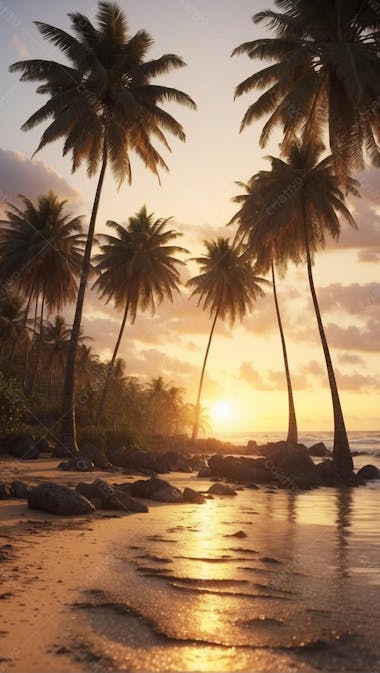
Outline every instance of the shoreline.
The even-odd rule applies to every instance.
[[[378,489],[321,489],[296,495],[262,487],[254,491],[242,489],[235,498],[217,497],[202,505],[153,503],[148,500],[149,514],[95,513],[88,517],[60,517],[28,509],[22,501],[0,501],[2,520],[0,536],[2,587],[0,640],[1,650],[0,671],[114,671],[119,670],[160,672],[169,671],[317,671],[373,671],[380,663],[375,631],[379,589],[375,574],[380,532],[367,534],[360,517],[362,502],[378,496]],[[63,473],[55,469],[56,461],[45,459],[24,464],[5,460],[7,472],[30,481],[52,480],[67,484],[107,477],[113,480],[126,480],[126,476],[99,472],[87,474]],[[186,474],[172,473],[169,481],[182,489],[185,484],[202,491],[213,482]],[[322,511],[317,522],[315,515],[317,506]]]

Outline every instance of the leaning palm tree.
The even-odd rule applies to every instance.
[[[257,298],[264,294],[260,284],[267,284],[266,280],[257,276],[249,261],[240,254],[226,238],[219,237],[216,241],[204,241],[206,252],[203,256],[194,259],[200,267],[201,273],[188,281],[187,285],[193,289],[191,296],[198,295],[198,305],[202,303],[202,309],[210,309],[210,317],[212,317],[212,323],[201,372],[197,395],[192,433],[192,441],[197,439],[199,428],[200,403],[205,372],[209,352],[217,320],[229,319],[231,326],[238,317],[241,321],[248,311],[252,309]]]
[[[246,246],[255,252],[259,269],[266,266],[274,248],[281,259],[290,260],[296,263],[306,260],[308,276],[320,337],[325,357],[333,407],[334,429],[333,459],[339,468],[345,471],[353,470],[353,466],[345,424],[329,348],[319,308],[312,272],[313,258],[316,251],[325,245],[327,234],[337,239],[340,233],[339,215],[352,226],[356,226],[352,216],[345,204],[344,195],[340,189],[334,170],[334,163],[331,155],[319,160],[324,148],[305,141],[293,140],[286,153],[286,160],[270,157],[272,171],[261,171],[250,179],[250,194],[244,205],[245,213],[243,224],[246,234]],[[351,193],[357,194],[357,182],[348,178],[347,187]]]
[[[165,298],[173,300],[173,291],[179,291],[180,276],[177,266],[185,263],[172,255],[188,251],[180,247],[169,244],[183,234],[166,228],[170,218],[156,220],[153,213],[148,214],[145,205],[137,214],[129,218],[129,225],[125,227],[113,221],[108,221],[107,224],[116,231],[116,236],[102,235],[103,244],[99,254],[95,256],[95,271],[100,274],[95,284],[102,298],[106,296],[107,302],[113,300],[117,308],[123,308],[123,318],[104,384],[98,412],[102,412],[114,363],[116,359],[128,317],[134,323],[138,310],[144,311],[150,309],[154,314],[157,302],[161,303]]]
[[[280,275],[284,275],[287,264],[287,260],[283,256],[282,252],[276,244],[276,239],[273,239],[272,245],[267,247],[265,257],[261,249],[261,264],[260,273],[266,274],[270,271],[271,275],[274,301],[277,321],[280,335],[283,356],[288,398],[288,423],[287,442],[296,444],[298,441],[298,433],[297,422],[292,384],[285,337],[280,310],[277,292],[277,285],[275,271],[275,266],[279,269]],[[233,201],[242,205],[229,224],[238,223],[238,228],[235,237],[236,240],[241,242],[241,249],[245,249],[243,243],[251,228],[252,217],[257,218],[261,216],[256,207],[260,205],[255,200],[255,181],[253,178],[249,183],[236,183],[241,187],[245,189],[245,193],[234,197]],[[246,252],[250,257],[255,257],[255,251],[248,245]]]
[[[40,81],[38,92],[49,96],[48,100],[22,127],[27,130],[48,119],[50,123],[43,134],[37,151],[58,138],[64,139],[63,154],[71,153],[73,172],[85,161],[89,176],[93,176],[101,165],[90,220],[65,376],[61,444],[68,451],[78,452],[76,435],[74,393],[76,359],[85,292],[90,270],[90,262],[97,215],[106,170],[108,162],[119,184],[126,178],[131,183],[130,152],[135,152],[142,160],[147,168],[157,175],[160,168],[167,169],[165,161],[152,143],[153,137],[170,149],[164,133],[168,131],[184,142],[185,137],[182,127],[171,115],[160,107],[163,102],[172,101],[195,108],[195,104],[188,95],[176,89],[151,83],[157,76],[184,66],[184,60],[173,54],[166,54],[157,59],[148,60],[147,55],[154,41],[143,29],[130,36],[125,14],[114,2],[104,1],[98,3],[97,25],[93,25],[87,17],[77,12],[70,15],[74,36],[48,24],[37,22],[37,28],[44,37],[55,44],[69,61],[70,66],[46,60],[30,60],[18,62],[11,66],[11,71],[22,72],[21,81]]]
[[[380,16],[377,3],[360,0],[321,0],[315,3],[308,0],[274,0],[280,11],[270,9],[254,14],[254,23],[265,23],[275,36],[242,43],[232,54],[246,54],[251,58],[265,61],[267,65],[240,83],[236,89],[236,97],[255,90],[264,91],[249,107],[242,121],[241,129],[264,116],[269,117],[262,130],[260,141],[263,147],[277,124],[283,129],[286,145],[301,131],[312,141],[320,143],[327,130],[337,178],[343,185],[354,168],[363,168],[363,151],[367,152],[374,165],[380,166]]]
[[[47,308],[48,313],[56,309],[60,310],[66,302],[74,302],[77,292],[77,279],[80,275],[83,255],[82,216],[73,217],[64,212],[66,201],[62,201],[53,192],[38,197],[36,205],[26,197],[21,195],[22,207],[10,204],[5,214],[7,219],[0,221],[3,227],[0,231],[0,279],[12,279],[14,287],[28,298],[28,310],[31,300],[35,300],[35,316],[40,303],[40,312],[35,361],[29,387],[29,393],[33,392],[35,380],[40,358],[43,330],[44,313]]]

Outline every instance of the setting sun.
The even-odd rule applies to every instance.
[[[231,419],[232,412],[231,405],[227,402],[222,400],[218,400],[212,404],[211,410],[212,420],[216,422],[221,422],[221,421],[225,422]]]

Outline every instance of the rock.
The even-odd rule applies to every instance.
[[[36,443],[36,447],[39,451],[41,453],[51,453],[53,449],[46,438],[41,438],[43,439],[39,439]]]
[[[156,462],[157,466],[162,465],[166,467],[165,472],[170,471],[188,472],[192,472],[192,468],[190,464],[190,458],[178,452],[173,450],[169,450],[162,454],[159,454],[156,458]],[[159,472],[160,470],[156,470]]]
[[[256,483],[252,482],[248,482],[246,485],[247,488],[254,490],[258,490],[259,488]]]
[[[130,485],[130,492],[133,497],[141,497],[163,502],[183,502],[183,497],[181,491],[173,486],[168,482],[157,477],[153,477],[147,480],[138,480]]]
[[[320,476],[321,482],[324,486],[341,487],[350,487],[359,485],[360,479],[352,472],[347,472],[340,470],[332,460],[326,460],[315,466]]]
[[[11,496],[11,490],[9,486],[9,485],[4,482],[0,481],[0,500],[4,500],[10,498]]]
[[[27,485],[20,481],[12,481],[11,484],[11,492],[13,497],[23,499],[27,499],[29,494],[29,490],[30,490],[27,486]]]
[[[208,489],[208,493],[213,494],[211,495],[228,496],[236,496],[237,494],[235,490],[234,490],[230,487],[224,484],[220,483],[215,483]]]
[[[63,515],[82,515],[92,513],[95,509],[91,502],[78,492],[66,486],[52,482],[46,482],[35,487],[30,490],[28,496],[28,504],[29,508],[43,510],[54,514]]]
[[[39,458],[40,454],[38,447],[38,442],[30,435],[16,435],[13,437],[9,437],[9,447],[8,449],[10,454],[15,457],[24,460],[34,460]]]
[[[122,489],[117,487],[117,485],[111,485],[102,479],[98,479],[91,483],[85,483],[81,482],[77,484],[76,491],[98,505],[98,508],[135,512],[148,512],[146,505],[133,498]]]
[[[87,443],[81,448],[80,453],[80,457],[86,458],[86,459],[91,461],[94,465],[96,467],[103,470],[107,470],[113,466],[106,456],[105,452],[90,443]]]
[[[72,457],[69,461],[65,461],[58,464],[57,468],[66,471],[89,472],[93,472],[95,467],[93,462],[88,458],[79,454],[76,456]]]
[[[106,455],[110,462],[114,465],[139,471],[145,470],[149,470],[154,473],[157,472],[157,467],[159,471],[166,471],[166,465],[159,464],[158,466],[156,456],[150,452],[135,448],[127,448],[123,446],[118,448],[112,447],[107,450]]]
[[[236,483],[243,483],[250,481],[261,483],[268,483],[274,480],[273,476],[262,458],[258,458],[254,459],[243,456],[243,457],[228,456],[224,457],[217,454],[209,458],[209,466],[212,473]]]
[[[357,474],[357,477],[366,481],[371,480],[380,479],[380,471],[376,466],[369,464],[368,464],[359,469],[359,470]]]
[[[325,457],[331,454],[331,453],[327,448],[323,442],[318,442],[310,447],[308,450],[309,456],[314,457]]]
[[[321,477],[316,466],[307,452],[306,447],[283,442],[278,442],[270,445],[268,449],[266,458],[264,460],[265,465],[272,475],[274,481],[282,488],[287,488],[292,489],[297,488],[306,489],[318,486],[321,482]]]
[[[212,474],[211,468],[209,467],[204,467],[200,469],[197,475],[198,478],[209,478]]]
[[[203,494],[194,490],[190,488],[186,487],[183,492],[183,498],[184,502],[188,502],[198,504],[204,504],[206,500]]]
[[[240,530],[232,534],[226,535],[224,536],[227,537],[245,538],[246,539],[247,535],[244,531]]]

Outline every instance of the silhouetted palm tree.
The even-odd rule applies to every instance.
[[[183,234],[165,228],[171,218],[154,220],[154,213],[148,215],[145,206],[135,216],[130,217],[127,228],[111,220],[106,223],[116,231],[117,236],[101,235],[105,242],[101,247],[101,251],[95,258],[95,270],[100,274],[95,284],[99,290],[101,297],[106,297],[108,301],[113,300],[117,308],[124,308],[124,313],[120,329],[104,385],[103,392],[98,411],[102,412],[114,363],[116,359],[128,316],[134,324],[138,309],[142,311],[149,309],[154,313],[157,302],[161,303],[165,298],[172,300],[174,291],[179,291],[180,276],[177,267],[184,263],[172,255],[187,251],[180,247],[167,244]]]
[[[140,30],[134,36],[130,36],[125,15],[114,2],[99,2],[96,27],[86,16],[76,12],[69,15],[76,37],[58,28],[38,21],[36,25],[42,35],[57,46],[69,61],[70,66],[46,60],[28,60],[12,64],[11,71],[22,72],[21,81],[41,81],[37,92],[49,95],[48,101],[22,126],[27,130],[48,119],[52,122],[43,133],[37,152],[48,143],[60,138],[64,139],[64,154],[71,153],[73,172],[85,160],[90,177],[101,165],[89,226],[65,377],[61,442],[67,451],[77,451],[74,396],[76,358],[85,291],[90,270],[91,253],[97,214],[108,161],[119,184],[126,178],[131,182],[130,152],[134,151],[142,160],[146,167],[158,175],[158,168],[167,168],[164,160],[151,141],[152,137],[158,139],[165,147],[169,148],[165,135],[167,131],[183,141],[185,137],[182,127],[171,115],[160,107],[163,102],[172,101],[195,108],[195,104],[188,95],[176,89],[152,84],[152,80],[158,76],[185,65],[184,61],[172,53],[153,60],[146,59],[153,41],[147,32]]]
[[[195,408],[195,415],[192,436],[193,441],[197,438],[199,427],[199,416],[201,396],[208,355],[216,323],[218,318],[222,320],[229,319],[231,326],[238,317],[241,321],[248,311],[252,309],[258,297],[265,294],[259,284],[267,284],[265,280],[256,276],[251,264],[230,244],[228,239],[220,237],[215,241],[205,241],[206,253],[201,257],[194,259],[200,267],[201,274],[190,279],[186,285],[194,288],[191,296],[198,295],[198,305],[202,303],[202,309],[209,309],[212,320],[212,324],[201,372]]]
[[[55,309],[60,310],[66,302],[74,302],[77,292],[77,279],[80,274],[83,257],[82,217],[73,217],[63,212],[67,201],[62,201],[51,192],[38,198],[36,206],[28,198],[21,196],[23,208],[11,204],[6,212],[7,219],[0,223],[4,226],[0,231],[0,278],[11,278],[16,289],[36,302],[35,315],[40,302],[40,313],[35,362],[28,391],[32,394],[40,357],[44,315],[45,308],[49,313]]]
[[[28,330],[25,318],[26,310],[24,297],[11,290],[6,290],[0,299],[0,342],[2,346],[2,359],[5,359],[7,367],[11,368],[16,350],[26,342],[28,338]]]
[[[318,249],[324,247],[327,234],[338,239],[340,232],[339,216],[343,217],[352,227],[356,225],[346,205],[334,171],[334,163],[331,155],[319,161],[324,148],[304,141],[295,140],[289,145],[285,161],[275,157],[269,157],[272,167],[271,171],[261,171],[250,179],[250,194],[244,205],[247,215],[247,219],[244,224],[247,235],[246,245],[255,252],[258,268],[265,266],[274,249],[280,258],[298,263],[306,259],[309,282],[327,369],[332,399],[334,418],[334,436],[333,459],[342,470],[352,470],[353,465],[334,371],[317,299],[312,272],[313,256]],[[356,193],[356,182],[348,178],[347,187],[351,193]]]
[[[275,265],[279,268],[281,275],[286,271],[286,265],[288,260],[283,258],[283,251],[278,249],[275,237],[272,242],[272,246],[267,247],[265,257],[261,249],[261,262],[260,273],[267,274],[270,270],[271,274],[274,301],[282,348],[288,397],[288,426],[287,441],[291,443],[298,443],[298,432],[292,384],[286,344],[279,305],[277,291],[275,272]],[[241,204],[240,208],[236,215],[232,218],[231,223],[238,223],[238,227],[235,238],[242,243],[249,235],[251,228],[251,221],[261,217],[258,211],[259,203],[255,199],[255,177],[247,184],[239,182],[237,184],[245,189],[245,193],[232,198],[234,202]],[[249,244],[244,248],[250,257],[255,258],[256,252]]]
[[[254,90],[265,90],[248,109],[242,121],[241,128],[264,116],[270,116],[261,133],[260,143],[264,147],[272,130],[278,125],[284,130],[285,149],[296,133],[304,133],[310,141],[321,142],[327,131],[337,177],[344,184],[354,168],[363,168],[363,149],[375,165],[380,166],[380,14],[375,3],[358,0],[321,0],[314,2],[307,0],[275,0],[280,12],[270,9],[257,13],[253,18],[255,23],[265,23],[276,35],[272,38],[262,38],[243,43],[232,54],[246,54],[252,59],[265,60],[266,66],[242,82],[236,89],[236,97]]]

